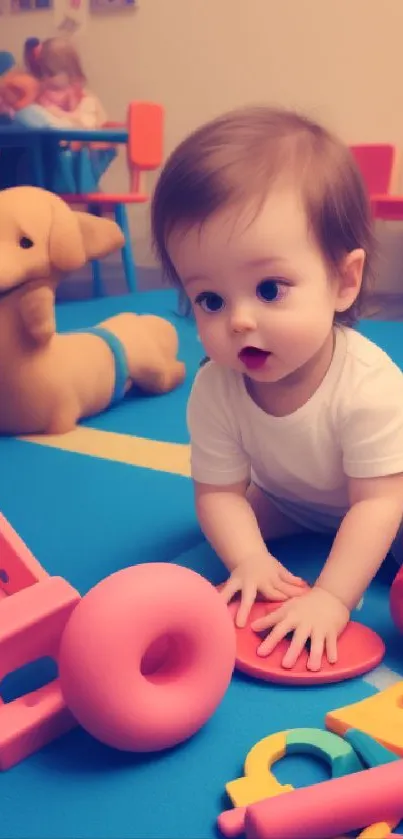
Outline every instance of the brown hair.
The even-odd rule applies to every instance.
[[[51,78],[60,73],[65,73],[72,82],[86,83],[86,79],[77,50],[70,40],[62,37],[54,37],[46,40],[38,47],[36,55],[36,73],[39,79]]]
[[[259,208],[265,199],[272,183],[280,176],[287,176],[299,186],[304,202],[310,227],[331,271],[335,272],[344,256],[356,248],[363,248],[366,254],[362,288],[356,301],[348,311],[334,316],[338,322],[351,325],[360,317],[371,270],[374,245],[370,207],[364,183],[350,151],[340,140],[315,122],[292,111],[267,107],[252,107],[228,113],[202,126],[183,141],[170,156],[159,177],[152,200],[152,230],[154,246],[168,279],[181,288],[180,280],[170,259],[167,244],[171,233],[180,226],[200,225],[221,208],[231,205],[240,205],[253,198],[257,199]]]

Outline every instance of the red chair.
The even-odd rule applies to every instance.
[[[351,151],[355,159],[365,183],[370,197],[377,194],[389,194],[393,191],[397,165],[397,157],[396,146],[389,144],[364,144],[350,146]]]
[[[390,222],[403,220],[403,195],[374,195],[371,201],[372,212],[375,219]]]
[[[88,211],[96,215],[112,214],[122,230],[125,238],[125,243],[122,249],[122,259],[127,286],[131,293],[136,290],[136,268],[132,250],[131,239],[126,207],[130,205],[148,202],[150,196],[142,188],[142,176],[144,172],[155,170],[161,165],[163,157],[163,135],[164,113],[162,106],[154,103],[136,101],[129,104],[127,125],[128,129],[127,154],[127,162],[129,173],[129,191],[125,193],[108,194],[101,192],[62,195],[69,204],[85,205]],[[103,292],[100,263],[96,261],[92,262],[94,289],[96,296],[101,296]]]

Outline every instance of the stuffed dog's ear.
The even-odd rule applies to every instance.
[[[75,217],[78,221],[81,232],[84,248],[87,260],[97,259],[105,256],[122,247],[124,243],[124,236],[120,228],[114,221],[107,219],[94,216],[84,212],[74,212]]]
[[[91,215],[87,213],[74,211],[62,200],[53,195],[52,221],[49,239],[49,256],[51,265],[56,269],[64,273],[79,269],[91,260],[101,258],[122,247],[124,243],[124,237],[119,226],[113,221]]]
[[[49,260],[52,267],[61,272],[66,273],[76,270],[84,266],[87,260],[85,248],[80,226],[77,220],[76,215],[64,201],[56,196],[52,196],[51,200],[52,218],[49,236]]]

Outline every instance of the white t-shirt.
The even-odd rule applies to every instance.
[[[189,400],[187,414],[191,443],[191,476],[199,482],[220,486],[230,485],[249,478],[275,498],[327,510],[336,516],[344,515],[348,507],[348,477],[370,478],[403,472],[403,374],[384,351],[357,332],[348,328],[338,326],[332,362],[320,386],[305,404],[290,415],[277,417],[265,413],[248,394],[242,374],[209,362],[198,371]]]

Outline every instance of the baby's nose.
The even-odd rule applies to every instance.
[[[241,333],[251,331],[256,329],[256,321],[252,311],[247,305],[239,305],[233,308],[230,317],[231,328],[234,333]]]

